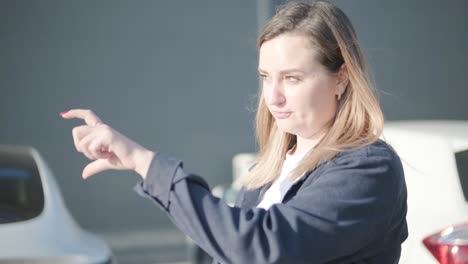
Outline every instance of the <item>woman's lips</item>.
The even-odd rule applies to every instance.
[[[278,119],[284,119],[288,118],[291,114],[293,112],[279,112],[273,111],[272,113],[275,118]]]

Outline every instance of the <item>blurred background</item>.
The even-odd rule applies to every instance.
[[[253,126],[256,96],[258,87],[256,37],[259,29],[283,1],[252,0],[234,1],[199,0],[195,1],[105,0],[96,1],[24,0],[0,0],[0,144],[34,145],[45,158],[54,172],[69,210],[81,226],[104,237],[110,243],[121,263],[162,263],[187,261],[186,239],[151,201],[140,198],[132,189],[139,179],[136,174],[127,172],[105,172],[86,181],[81,180],[81,171],[88,162],[86,158],[75,151],[70,130],[82,122],[60,119],[59,112],[73,108],[92,108],[105,122],[148,148],[172,154],[183,160],[187,169],[205,177],[212,186],[230,184],[232,177],[231,159],[236,153],[256,151]],[[468,23],[468,2],[464,0],[437,1],[433,0],[335,0],[354,24],[374,75],[385,115],[387,120],[428,119],[468,119],[467,99]]]

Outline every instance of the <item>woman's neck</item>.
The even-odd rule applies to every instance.
[[[291,155],[293,155],[297,153],[302,153],[307,151],[315,147],[320,140],[321,140],[322,136],[316,138],[310,139],[304,138],[297,136],[296,137],[296,145],[291,153]]]

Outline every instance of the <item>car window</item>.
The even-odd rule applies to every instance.
[[[35,161],[28,151],[12,150],[0,150],[0,224],[22,221],[36,217],[42,212],[44,205],[44,199],[43,190],[39,173]]]
[[[467,202],[468,200],[468,150],[463,150],[465,151],[456,152],[455,154],[457,166],[458,173],[460,180],[461,185],[465,199]]]

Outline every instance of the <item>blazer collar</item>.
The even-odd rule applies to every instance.
[[[268,184],[266,185],[261,187],[253,190],[246,190],[244,194],[243,199],[241,202],[241,207],[246,208],[251,208],[256,207],[261,200],[263,196],[263,195],[270,186],[272,184]]]

